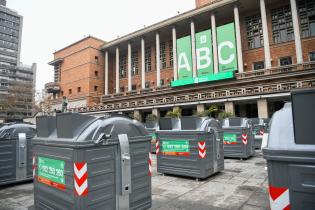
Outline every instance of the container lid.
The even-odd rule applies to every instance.
[[[267,149],[276,150],[288,150],[295,151],[293,150],[302,151],[315,151],[315,145],[309,145],[297,144],[295,140],[294,133],[294,127],[292,113],[292,104],[290,103],[286,103],[282,109],[276,112],[273,116],[271,120],[271,125],[268,140],[267,147],[264,149],[269,150]],[[314,142],[314,137],[313,140]]]
[[[75,113],[58,114],[53,121],[50,116],[50,123],[45,124],[54,128],[56,130],[53,132],[49,132],[47,137],[47,132],[43,132],[39,131],[36,140],[40,140],[76,142],[88,142],[95,141],[106,136],[107,139],[118,139],[118,134],[126,134],[130,137],[136,137],[143,136],[147,135],[147,132],[142,124],[139,122],[123,115],[117,115],[119,114],[105,116],[100,118]],[[46,120],[42,119],[36,122],[39,123]],[[53,130],[52,128],[47,130]]]
[[[0,128],[0,140],[16,140],[18,137],[19,133],[25,133],[27,138],[29,139],[34,137],[36,134],[36,129],[35,125],[23,123],[15,123],[13,124],[7,124]]]
[[[224,119],[222,124],[222,128],[237,127],[249,127],[250,125],[249,119],[247,118],[243,118],[235,117],[233,118],[228,118]]]

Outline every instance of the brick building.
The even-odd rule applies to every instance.
[[[179,106],[183,109],[183,115],[191,115],[194,110],[201,111],[213,104],[218,105],[226,110],[240,116],[269,118],[276,110],[281,108],[284,102],[290,100],[290,90],[315,87],[315,0],[196,0],[196,9],[194,9],[106,43],[102,47],[105,56],[104,75],[104,84],[105,94],[102,98],[101,105],[82,108],[78,111],[120,112],[131,113],[144,119],[147,114],[152,113],[162,117],[169,109]]]
[[[54,60],[48,64],[54,66],[54,82],[48,83],[45,86],[46,91],[52,95],[53,101],[53,108],[59,110],[61,109],[61,102],[62,96],[67,96],[69,103],[69,108],[72,108],[86,106],[91,106],[100,103],[100,98],[104,93],[104,55],[100,50],[100,48],[105,42],[97,38],[89,36],[81,40],[55,52],[54,55]]]

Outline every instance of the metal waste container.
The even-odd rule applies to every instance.
[[[267,161],[268,171],[270,203],[271,210],[283,209],[300,210],[308,210],[315,209],[315,141],[314,132],[315,126],[314,122],[315,116],[315,89],[312,90],[302,91],[292,93],[292,104],[288,103],[279,111],[274,114],[272,118],[267,147],[263,148],[263,156]]]
[[[160,129],[157,133],[157,142],[158,146],[156,151],[157,157],[157,173],[178,175],[204,179],[224,169],[223,143],[219,136],[218,130],[220,129],[220,125],[215,119],[192,117],[183,117],[179,120],[181,129],[174,130],[172,127],[170,130],[164,130]],[[178,124],[174,126],[178,128]]]
[[[32,172],[32,155],[31,140],[36,134],[36,130],[34,125],[22,123],[13,123],[4,125],[0,129],[0,185],[19,182],[21,181],[32,180],[33,177]]]
[[[146,129],[149,134],[151,137],[151,153],[156,153],[156,135],[157,137],[156,131],[159,130],[159,126],[158,122],[149,122],[151,123],[146,123]]]
[[[252,129],[252,125],[250,120],[246,118],[226,118],[223,122],[222,127],[222,131],[224,147],[224,157],[241,158],[248,158],[254,155],[255,151],[253,147],[254,142],[253,139]]]
[[[35,159],[34,198],[35,209],[50,209],[79,210],[98,209],[102,210],[107,209],[147,209],[151,207],[152,200],[151,195],[151,174],[149,167],[150,138],[147,133],[143,125],[137,121],[121,115],[115,115],[98,118],[79,114],[69,113],[56,115],[56,123],[47,122],[48,119],[44,118],[37,119],[37,124],[47,125],[38,128],[38,134],[33,141],[33,147]]]
[[[267,130],[267,127],[265,121],[264,123],[264,119],[258,118],[252,118],[250,119],[253,126],[252,133],[253,131],[254,142],[253,147],[254,145],[254,149],[259,149],[261,148],[262,140],[264,134]]]

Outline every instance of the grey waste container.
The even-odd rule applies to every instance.
[[[56,116],[55,124],[46,121],[46,118],[37,119],[37,124],[41,123],[47,126],[42,126],[38,132],[38,136],[33,139],[33,145],[35,160],[34,199],[35,210],[45,209],[83,210],[92,209],[147,209],[151,207],[151,174],[149,170],[149,165],[150,139],[143,125],[137,121],[121,115],[115,115],[99,118],[79,114],[69,113],[64,113]]]
[[[157,172],[165,174],[170,174],[198,178],[203,179],[224,169],[223,143],[219,136],[218,130],[220,129],[220,124],[214,119],[190,117],[182,117],[180,121],[181,129],[173,130],[172,128],[169,130],[164,130],[160,129],[157,133],[158,148],[156,152],[157,156]]]
[[[32,172],[32,155],[31,140],[36,134],[36,130],[34,125],[21,123],[10,123],[12,124],[7,124],[0,128],[0,185],[19,182],[21,181],[32,180],[33,177]]]
[[[146,129],[149,134],[151,137],[151,153],[156,153],[156,132],[159,128],[158,122],[156,122],[150,121],[150,123],[146,123]]]
[[[267,146],[263,150],[263,156],[267,161],[269,185],[270,204],[272,210],[280,209],[303,210],[308,210],[315,209],[315,142],[314,131],[315,127],[314,123],[315,115],[315,89],[313,90],[292,93],[292,105],[288,103],[279,111],[274,114],[272,118],[269,136]]]
[[[248,158],[254,155],[255,151],[253,147],[253,143],[254,143],[253,139],[252,130],[252,125],[250,120],[246,118],[226,118],[223,122],[222,127],[222,131],[224,147],[224,157],[241,158]]]
[[[253,126],[252,133],[253,131],[254,142],[253,147],[254,145],[254,149],[259,149],[261,148],[262,140],[264,134],[267,130],[267,127],[265,121],[264,123],[264,119],[258,118],[252,118],[250,119]]]

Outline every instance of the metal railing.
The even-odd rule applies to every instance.
[[[264,94],[279,93],[289,92],[296,89],[304,88],[308,88],[315,87],[315,78],[307,80],[290,81],[267,84],[262,84],[243,87],[226,89],[227,88],[212,91],[210,90],[204,92],[183,94],[169,96],[157,97],[144,98],[137,100],[132,100],[120,102],[116,102],[99,105],[91,107],[82,107],[70,110],[73,112],[87,112],[109,110],[107,111],[119,109],[134,108],[150,106],[163,105],[178,103],[185,103],[202,101],[219,99],[237,97],[252,96]]]

